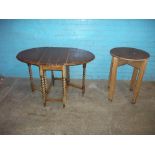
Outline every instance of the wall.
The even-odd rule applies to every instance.
[[[115,47],[124,46],[139,48],[147,51],[150,53],[151,57],[148,64],[146,73],[144,77],[145,80],[155,80],[155,20],[96,20],[47,20],[0,20],[0,74],[5,76],[22,77],[27,77],[28,75],[27,66],[23,63],[19,62],[16,58],[16,54],[22,50],[34,47],[49,46],[55,46],[74,47],[88,50],[95,54],[96,59],[87,65],[87,79],[107,79],[108,77],[111,59],[109,52],[111,48]],[[129,66],[123,66],[118,69],[118,79],[131,79],[132,68]],[[81,78],[81,66],[76,67],[72,67],[71,78]],[[38,77],[38,69],[33,67],[35,77]]]

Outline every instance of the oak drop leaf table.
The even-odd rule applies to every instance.
[[[112,60],[110,70],[108,88],[109,88],[108,97],[109,100],[112,101],[114,93],[116,80],[117,71],[117,67],[127,64],[133,67],[133,72],[130,84],[130,88],[131,92],[133,89],[133,97],[131,103],[136,103],[136,100],[138,96],[142,81],[146,66],[148,58],[150,57],[149,53],[146,52],[140,49],[125,47],[119,47],[111,49],[110,53],[112,56]]]
[[[55,101],[62,102],[64,108],[67,102],[67,94],[68,86],[72,86],[77,88],[82,89],[82,93],[84,96],[85,90],[85,78],[86,64],[94,59],[95,57],[91,52],[80,49],[75,48],[55,47],[38,47],[40,48],[35,48],[29,49],[22,51],[16,56],[18,60],[28,64],[28,66],[30,78],[31,87],[32,91],[35,91],[36,89],[33,82],[32,72],[31,65],[34,65],[39,67],[40,78],[41,84],[41,89],[42,97],[44,102],[44,106],[46,106],[46,102],[49,101]],[[75,65],[83,65],[83,71],[82,86],[79,86],[74,84],[70,82],[70,77],[69,66],[73,66]],[[62,80],[63,86],[63,97],[59,99],[60,98],[48,98],[48,94],[51,87],[54,83],[55,80]],[[46,71],[50,70],[51,72],[51,82],[48,87],[48,84],[47,86]],[[52,71],[62,71],[62,78],[58,78],[54,77],[54,72]]]

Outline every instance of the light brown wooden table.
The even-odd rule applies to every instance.
[[[123,47],[119,47],[117,48],[113,48],[110,52],[110,53],[112,56],[112,60],[110,70],[108,88],[109,88],[108,97],[108,98],[111,102],[113,99],[114,92],[116,83],[117,67],[120,66],[127,64],[133,67],[135,67],[134,68],[130,84],[130,90],[133,90],[133,97],[131,102],[136,104],[136,100],[138,96],[142,81],[146,66],[148,58],[150,57],[149,53],[146,52],[142,50],[134,48]]]
[[[41,86],[42,97],[44,102],[44,106],[46,106],[46,102],[49,101],[53,102],[58,101],[63,103],[64,108],[67,102],[67,91],[68,86],[72,86],[77,88],[82,89],[82,93],[84,96],[85,90],[85,78],[86,64],[94,59],[95,57],[91,52],[84,50],[75,48],[55,47],[41,47],[39,48],[35,48],[29,49],[22,51],[16,56],[18,60],[28,64],[30,79],[32,92],[33,90],[34,92],[36,88],[33,82],[33,79],[31,65],[35,65],[39,67]],[[74,84],[70,82],[70,79],[69,66],[73,66],[76,65],[82,65],[83,67],[83,71],[82,86],[79,86]],[[51,86],[54,85],[54,80],[62,80],[63,82],[63,97],[58,99],[56,98],[48,98],[48,94]],[[51,83],[47,87],[46,71],[49,71],[47,70],[51,70]],[[58,71],[56,70],[62,71],[62,78],[58,78],[54,77],[54,72],[52,71]]]

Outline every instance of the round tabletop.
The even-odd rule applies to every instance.
[[[40,48],[35,48],[29,49],[22,51],[16,56],[18,60],[19,60],[26,63],[34,65],[39,65],[37,66],[44,65],[69,65],[78,65],[82,64],[87,63],[94,59],[96,57],[90,52],[85,50],[74,48],[56,47],[38,47]]]
[[[110,53],[112,56],[128,60],[132,60],[141,61],[146,59],[150,57],[149,53],[146,52],[140,49],[125,47],[119,47],[111,49]]]

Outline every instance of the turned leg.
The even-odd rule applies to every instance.
[[[86,68],[86,64],[83,64],[83,72],[82,85],[82,94],[84,97],[85,89],[85,80]]]
[[[54,78],[54,71],[52,69],[51,74],[51,78],[53,86],[54,86],[55,79]]]
[[[67,70],[66,74],[67,78],[66,76],[67,80],[67,85],[69,85],[70,81],[70,70],[69,66],[66,66],[66,72]]]
[[[44,71],[43,74],[44,82],[46,95],[47,95],[48,85],[46,75],[46,71]]]
[[[45,95],[44,106],[46,106],[46,102],[48,91],[48,87],[47,89],[48,84],[47,84],[46,71],[44,71],[43,74],[44,83],[45,87]]]
[[[41,85],[41,89],[42,97],[44,102],[44,106],[46,106],[46,85],[45,80],[44,69],[43,71],[42,66],[40,66],[40,75]]]
[[[140,68],[137,81],[136,85],[134,89],[134,90],[133,94],[134,92],[133,97],[131,103],[135,104],[136,102],[136,100],[139,94],[139,92],[141,85],[142,81],[146,66],[147,62],[147,60],[144,60]]]
[[[132,91],[134,89],[135,85],[138,72],[138,69],[134,67],[133,73],[132,76],[130,83],[130,91]]]
[[[113,60],[111,61],[113,61],[111,73],[111,76],[109,86],[110,86],[108,94],[108,98],[111,102],[112,101],[114,93],[116,82],[117,71],[118,63],[118,58],[114,57],[112,58]]]
[[[33,82],[32,71],[31,64],[28,64],[29,73],[30,83],[32,92],[34,92],[35,91],[35,87]]]
[[[66,86],[67,88],[66,81],[66,66],[63,66],[62,75],[62,77],[63,81],[62,79],[63,85],[63,108],[64,108],[67,102],[67,93]]]
[[[111,75],[113,62],[113,58],[111,61],[109,76],[108,84],[108,88],[110,88]]]

